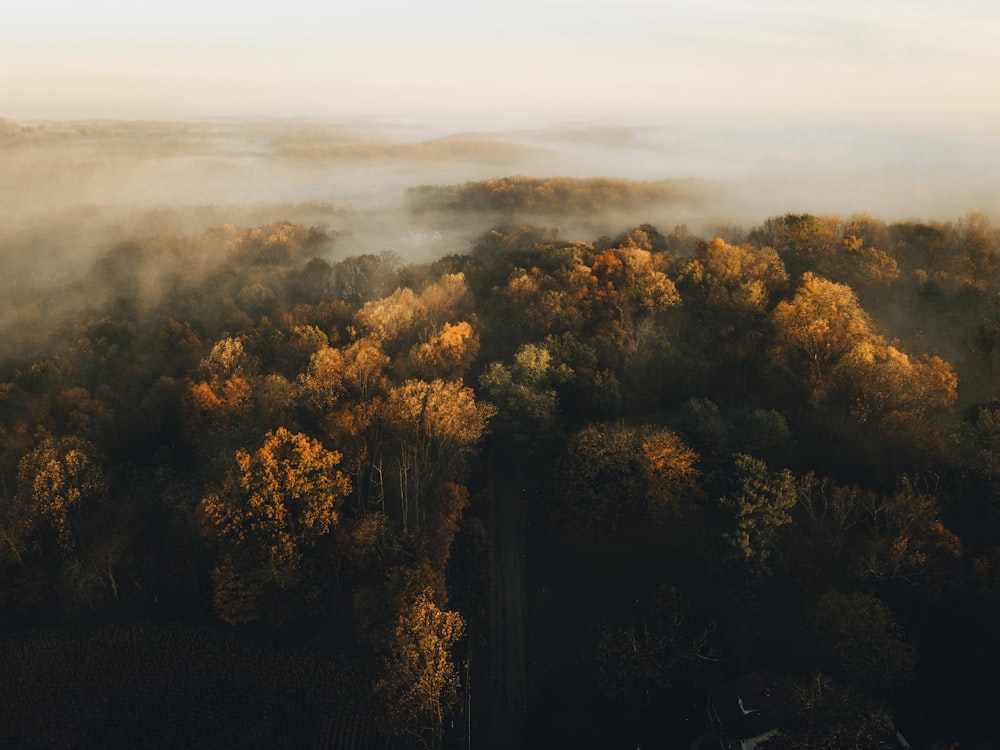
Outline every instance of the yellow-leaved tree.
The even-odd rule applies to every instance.
[[[102,467],[97,458],[97,448],[91,442],[72,436],[48,438],[21,460],[18,470],[18,503],[23,513],[25,531],[44,545],[45,541],[52,542],[62,556],[78,552],[84,543],[84,524],[88,513],[92,512],[106,495],[107,487]]]
[[[426,588],[404,607],[397,620],[389,653],[384,663],[384,674],[377,687],[386,702],[393,729],[399,734],[408,735],[427,748],[436,749],[442,746],[444,718],[457,700],[459,678],[451,650],[465,633],[465,622],[459,613],[440,609],[435,602],[432,589]]]
[[[203,517],[218,543],[219,557],[213,573],[215,606],[220,618],[232,623],[255,621],[276,613],[292,601],[309,598],[311,587],[321,585],[310,576],[309,556],[338,524],[340,504],[351,489],[350,480],[337,469],[341,456],[305,435],[280,428],[267,434],[260,448],[252,453],[244,449],[237,450],[234,464],[223,482],[202,500],[200,508]]]

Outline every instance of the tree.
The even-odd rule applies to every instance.
[[[493,361],[480,377],[479,384],[489,398],[499,406],[498,418],[499,428],[509,437],[524,444],[543,443],[558,430],[559,398],[556,387],[572,378],[573,371],[564,364],[556,362],[545,344],[523,344],[518,350],[510,366]]]
[[[18,470],[18,489],[17,504],[21,509],[26,531],[31,536],[51,542],[63,557],[82,552],[87,540],[84,528],[86,518],[106,496],[108,489],[103,470],[97,458],[97,447],[90,442],[71,436],[48,438],[21,460]]]
[[[337,405],[343,402],[363,403],[383,394],[388,385],[385,371],[391,361],[379,341],[370,336],[365,336],[342,348],[323,346],[312,354],[308,368],[298,379],[302,397],[306,405],[320,414],[326,415]]]
[[[395,469],[397,474],[402,525],[405,530],[411,528],[420,529],[427,514],[426,502],[430,492],[444,482],[455,480],[486,430],[490,419],[497,413],[492,404],[476,401],[473,391],[458,381],[447,382],[440,380],[431,381],[409,380],[390,391],[386,403],[386,416],[394,436]]]
[[[557,467],[557,504],[555,512],[560,522],[594,537],[606,538],[624,526],[651,527],[677,516],[682,510],[680,504],[695,487],[697,455],[671,430],[650,425],[595,424],[574,433],[567,442],[566,450]]]
[[[193,447],[198,460],[206,465],[213,476],[219,477],[233,450],[248,438],[248,424],[253,405],[253,393],[250,382],[242,376],[235,375],[224,380],[214,377],[209,381],[188,382],[182,400],[186,424],[185,432]]]
[[[864,238],[851,234],[846,234],[838,251],[828,260],[817,267],[818,271],[829,277],[849,284],[861,290],[873,287],[886,288],[899,278],[899,269],[895,260],[884,251],[866,244]]]
[[[960,453],[964,468],[983,484],[992,501],[1000,500],[1000,405],[990,404],[978,408],[962,423],[959,437]]]
[[[431,500],[427,527],[427,532],[424,552],[432,567],[445,571],[450,559],[452,545],[459,531],[459,524],[462,519],[462,515],[469,502],[469,493],[467,487],[446,481]]]
[[[305,435],[280,428],[266,434],[262,446],[252,453],[242,448],[236,452],[234,465],[221,485],[205,496],[200,505],[201,514],[219,545],[220,561],[212,575],[216,583],[215,604],[220,617],[229,622],[248,622],[262,617],[272,605],[267,596],[275,591],[291,591],[304,587],[303,561],[338,524],[340,504],[350,491],[350,480],[335,468],[341,457]]]
[[[593,274],[597,280],[595,293],[596,307],[602,309],[606,322],[603,338],[630,353],[638,351],[644,343],[644,329],[641,322],[681,304],[681,298],[674,284],[658,266],[650,250],[648,236],[639,229],[627,236],[624,246],[604,251],[595,256],[592,264]]]
[[[898,583],[908,588],[928,591],[932,596],[941,592],[949,580],[953,580],[963,552],[959,538],[944,526],[936,498],[918,491],[912,481],[904,479],[898,491],[891,496],[874,498],[867,507],[872,528],[867,538],[865,548],[857,563],[862,579],[874,580],[881,584]]]
[[[992,279],[1000,269],[1000,233],[991,224],[989,217],[982,213],[972,212],[959,222],[957,227],[964,258],[970,270],[970,275],[975,279]]]
[[[250,337],[254,349],[266,363],[269,371],[279,373],[291,379],[296,378],[306,369],[313,354],[330,343],[327,335],[315,325],[293,325],[286,329],[276,328],[267,322],[258,326]]]
[[[208,355],[201,362],[199,366],[212,380],[224,380],[236,377],[247,378],[256,374],[259,364],[256,358],[246,350],[244,338],[225,337],[216,342]]]
[[[456,324],[445,323],[438,332],[425,343],[413,346],[407,355],[406,368],[410,375],[426,379],[440,378],[446,380],[460,379],[467,371],[475,359],[479,349],[479,335],[467,321],[461,321]]]
[[[405,344],[407,347],[420,339],[425,327],[425,309],[418,296],[410,288],[397,288],[391,295],[370,301],[363,306],[356,316],[358,323],[371,334],[374,339],[393,350]]]
[[[772,314],[776,343],[776,352],[778,359],[794,369],[803,365],[815,388],[821,390],[827,385],[834,366],[857,345],[869,341],[874,335],[872,324],[850,287],[832,282],[807,272],[803,274],[799,288],[791,301],[778,303]]]
[[[402,349],[404,351],[417,344],[426,342],[448,322],[458,322],[468,318],[471,312],[469,291],[462,273],[444,275],[436,282],[427,286],[419,295],[409,288],[398,288],[389,296],[367,302],[356,315],[357,322],[391,352]]]
[[[436,750],[442,746],[444,719],[455,703],[459,686],[459,678],[451,651],[465,633],[465,623],[460,614],[441,609],[436,605],[432,589],[423,589],[413,601],[407,603],[397,620],[390,652],[384,663],[384,675],[376,687],[387,703],[393,726],[397,734],[409,736],[419,741],[424,747]]]
[[[654,691],[672,686],[678,680],[689,676],[697,662],[713,662],[718,660],[718,652],[714,643],[716,626],[712,622],[700,628],[692,623],[688,605],[681,591],[673,586],[661,585],[656,592],[650,616],[637,624],[609,621],[601,623],[597,629],[597,685],[606,696],[632,710],[645,706]]]
[[[870,688],[890,688],[905,685],[911,676],[916,660],[916,649],[908,639],[885,602],[872,595],[860,592],[844,593],[832,591],[821,596],[811,611],[811,619],[814,631],[822,643],[828,648],[847,677],[858,684]]]
[[[841,233],[840,228],[841,222],[838,216],[819,216],[808,214],[787,214],[782,217],[768,219],[763,226],[752,231],[749,236],[750,241],[760,245],[774,247],[792,273],[797,274],[809,268],[817,268],[831,261],[835,255]]]
[[[678,427],[702,459],[713,463],[720,462],[729,455],[729,445],[732,426],[723,416],[717,404],[708,399],[690,398],[682,404],[678,417]]]
[[[770,463],[787,464],[795,441],[784,416],[774,409],[758,409],[753,410],[743,418],[737,440],[740,447],[740,452],[748,454]]]
[[[699,254],[699,259],[704,268],[705,282],[710,288],[710,297],[715,305],[751,312],[759,312],[766,308],[771,297],[788,286],[788,275],[782,262],[776,251],[772,247],[756,248],[750,245],[735,246],[717,238],[707,245]]]
[[[788,469],[771,473],[763,461],[744,454],[736,454],[735,459],[735,474],[732,481],[732,488],[720,501],[723,507],[729,511],[734,528],[725,535],[736,555],[746,566],[750,577],[763,577],[770,573],[769,560],[775,544],[778,528],[792,522],[789,512],[798,500],[798,492],[794,478]]]
[[[859,422],[877,424],[891,418],[909,418],[919,419],[929,412],[942,412],[952,405],[957,397],[957,378],[948,363],[936,356],[911,357],[893,346],[884,344],[875,337],[872,341],[860,342],[847,352],[835,368],[835,374],[843,380],[843,386],[850,391],[852,413]]]
[[[433,332],[441,329],[446,323],[467,320],[473,312],[472,301],[464,273],[445,273],[436,281],[426,286],[420,293],[420,299],[426,318],[425,338],[429,337]]]
[[[333,270],[328,262],[320,258],[312,258],[303,268],[288,272],[288,287],[293,299],[300,303],[311,305],[317,305],[331,295],[333,284]]]
[[[776,699],[788,707],[789,714],[779,733],[768,739],[760,746],[767,750],[892,750],[900,746],[891,716],[883,706],[865,701],[853,690],[838,685],[824,673],[814,673],[805,679],[785,678],[776,687]]]
[[[327,413],[342,396],[345,390],[344,373],[346,366],[344,354],[340,349],[324,345],[312,354],[307,371],[299,377],[299,383],[305,403],[320,413]]]
[[[867,428],[873,455],[877,456],[881,465],[899,470],[912,470],[926,463],[927,457],[942,453],[943,443],[934,418],[947,412],[958,396],[958,380],[950,365],[938,356],[911,356],[884,342],[881,337],[873,336],[870,340],[856,343],[833,368],[830,390],[824,394],[829,405],[843,407],[856,423]]]
[[[338,298],[353,303],[364,303],[387,296],[396,288],[401,260],[393,252],[384,252],[378,255],[368,254],[349,257],[335,264],[331,269],[332,281],[332,294]]]

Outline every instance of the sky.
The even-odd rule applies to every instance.
[[[17,120],[35,119],[256,117],[327,118],[375,117],[454,118],[511,124],[536,118],[638,120],[683,113],[758,114],[946,113],[965,116],[1000,113],[1000,5],[993,0],[420,0],[170,0],[34,0],[9,4],[0,15],[0,116]]]

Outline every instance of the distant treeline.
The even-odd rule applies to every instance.
[[[580,214],[683,202],[697,199],[700,183],[695,180],[668,180],[649,182],[607,178],[591,178],[581,179],[564,177],[542,178],[514,176],[451,186],[422,186],[409,189],[408,196],[411,210],[418,212],[440,210],[502,214]]]
[[[339,143],[305,140],[300,138],[279,140],[275,144],[276,153],[282,156],[307,159],[351,160],[400,159],[404,160],[429,161],[467,160],[485,162],[499,162],[532,156],[537,152],[530,148],[508,143],[462,138],[447,138],[408,143],[363,142]]]

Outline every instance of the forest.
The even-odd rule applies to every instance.
[[[463,249],[416,263],[391,251],[355,253],[335,229],[288,220],[147,234],[111,242],[77,273],[37,275],[5,291],[0,362],[0,738],[3,747],[634,748],[720,746],[707,723],[705,700],[713,688],[749,674],[768,674],[783,709],[778,733],[759,746],[771,750],[899,747],[897,733],[920,749],[996,747],[1000,602],[1000,230],[982,213],[945,221],[788,213],[709,233],[641,222],[605,235],[571,236],[536,219],[692,196],[696,184],[602,180],[510,178],[414,188],[408,211],[447,213],[477,230]]]

